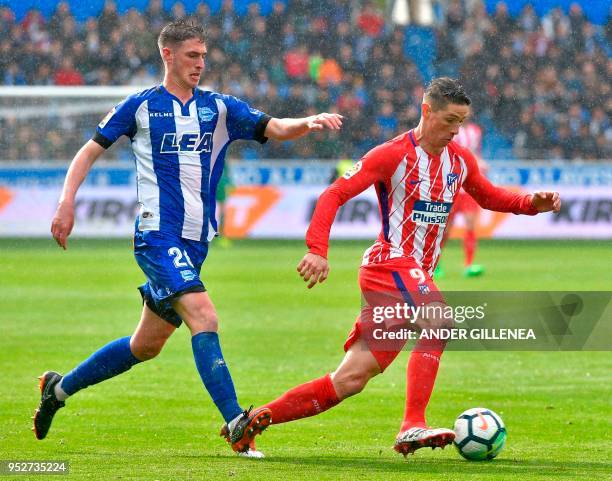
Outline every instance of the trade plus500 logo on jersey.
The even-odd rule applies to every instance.
[[[411,220],[418,224],[446,224],[452,205],[452,203],[421,201],[416,201],[414,204]]]
[[[200,134],[200,132],[186,132],[179,135],[172,133],[166,133],[163,137],[160,149],[160,153],[194,153],[211,152],[212,148],[212,133],[208,132],[209,133]]]

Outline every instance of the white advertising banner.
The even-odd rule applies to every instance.
[[[559,187],[563,204],[562,211],[556,214],[548,213],[532,217],[482,211],[479,220],[479,237],[486,238],[588,238],[612,239],[612,191],[609,187]],[[228,237],[241,238],[284,238],[303,239],[317,199],[326,186],[238,186],[226,200],[225,232]],[[82,187],[77,198],[74,236],[95,237],[123,237],[132,235],[137,206],[135,186],[109,187]],[[48,236],[51,222],[60,193],[59,187],[0,187],[0,236]],[[332,230],[332,237],[350,239],[375,239],[380,229],[378,203],[373,189],[369,189],[342,207],[337,214]],[[461,216],[457,216],[452,235],[461,235],[463,225]],[[513,189],[519,191],[548,190],[545,187]]]
[[[137,208],[136,191],[135,187],[82,187],[77,197],[75,207],[75,224],[72,235],[86,237],[125,237],[133,234],[135,215]],[[0,236],[33,236],[38,237],[50,235],[51,222],[62,190],[56,187],[44,188],[12,188],[0,187]]]
[[[607,187],[559,187],[563,205],[559,214],[548,213],[535,216],[527,216],[493,212],[481,210],[479,217],[478,235],[483,238],[612,238],[612,190]],[[259,238],[303,238],[307,228],[318,197],[326,187],[298,186],[279,187],[269,186],[258,187],[237,187],[228,200],[226,211],[226,231],[229,236]],[[340,208],[330,233],[333,238],[375,238],[380,231],[379,208],[374,189],[369,189]],[[462,235],[463,219],[458,214],[452,233],[453,237]],[[518,192],[530,192],[538,190],[556,190],[552,187],[540,186],[526,189],[511,188]]]

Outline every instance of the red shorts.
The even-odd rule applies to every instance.
[[[476,201],[467,193],[462,189],[457,193],[457,194],[454,200],[451,213],[453,215],[459,213],[476,213],[479,211],[480,207]]]
[[[359,272],[359,282],[362,295],[362,309],[344,345],[345,353],[360,338],[364,339],[383,372],[387,368],[404,347],[407,341],[403,336],[409,330],[414,331],[415,325],[409,321],[414,311],[410,311],[410,305],[417,307],[434,302],[444,302],[443,296],[427,273],[413,259],[399,258],[380,263],[362,266]]]

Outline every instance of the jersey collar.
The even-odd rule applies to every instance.
[[[415,149],[419,144],[414,134],[414,130],[412,128],[408,133],[409,138],[412,144]],[[443,153],[446,148],[447,150],[448,146],[446,146],[442,151],[440,154],[435,155],[430,153],[426,151],[421,147],[424,152],[430,157],[435,159],[439,159]]]
[[[188,111],[188,107],[195,99],[195,97],[196,89],[192,89],[192,96],[184,105],[183,103],[180,99],[173,94],[168,91],[163,85],[164,84],[159,84],[159,88],[162,92],[178,102],[180,106],[183,111],[186,110]]]

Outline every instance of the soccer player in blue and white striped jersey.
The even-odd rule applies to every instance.
[[[96,159],[122,135],[130,137],[135,158],[140,211],[136,220],[134,247],[136,259],[148,281],[139,287],[144,303],[141,319],[133,335],[115,340],[100,349],[64,376],[49,370],[41,376],[41,403],[34,416],[34,431],[39,440],[46,436],[55,412],[63,406],[66,398],[87,387],[120,374],[138,363],[155,357],[173,332],[183,321],[191,331],[193,352],[197,368],[204,384],[227,424],[232,443],[239,446],[239,451],[247,451],[250,446],[239,442],[246,431],[264,429],[270,421],[269,410],[245,411],[239,406],[231,377],[222,355],[217,332],[217,315],[200,277],[200,269],[206,257],[209,243],[216,235],[215,192],[223,169],[226,150],[231,141],[242,139],[264,143],[268,139],[289,140],[323,129],[339,129],[343,123],[341,115],[324,113],[304,118],[272,118],[234,97],[200,89],[198,85],[205,68],[206,45],[203,27],[187,21],[178,21],[165,26],[159,35],[158,44],[165,68],[163,84],[128,97],[113,109],[100,123],[93,138],[84,145],[71,163],[51,230],[56,242],[65,250],[74,222],[74,204],[77,191]]]

